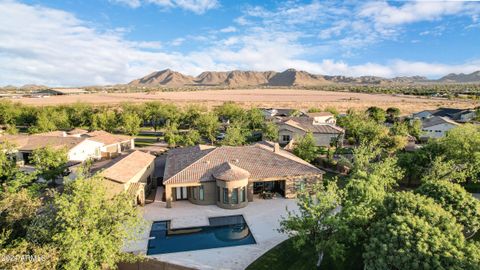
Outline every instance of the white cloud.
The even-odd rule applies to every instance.
[[[468,2],[454,1],[417,1],[407,2],[400,6],[393,6],[386,2],[380,2],[376,1],[365,4],[360,10],[359,15],[363,17],[371,17],[377,24],[398,25],[423,21],[428,21],[437,20],[445,16],[462,14],[466,13],[472,15],[471,12],[478,9],[478,5],[472,5]]]
[[[137,8],[144,4],[153,4],[159,6],[163,8],[179,8],[191,11],[198,14],[202,14],[211,9],[218,8],[219,4],[217,0],[109,0],[113,2],[126,5],[132,8]]]
[[[141,6],[141,4],[140,0],[108,0],[113,3],[117,3],[121,4],[126,5],[132,8],[137,8]]]
[[[256,70],[275,70],[279,71],[289,68],[294,68],[320,74],[357,76],[362,75],[391,76],[422,75],[437,77],[453,72],[470,72],[480,69],[480,60],[456,65],[398,60],[394,60],[382,64],[370,63],[350,65],[346,62],[332,59],[320,60],[316,62],[307,60],[313,55],[321,55],[323,50],[330,50],[330,46],[323,47],[306,45],[299,40],[306,34],[295,29],[282,29],[272,25],[251,26],[244,30],[235,32],[227,38],[199,36],[191,38],[208,45],[187,53],[169,51],[156,41],[128,41],[123,35],[124,31],[100,31],[87,22],[81,20],[70,13],[55,9],[7,1],[0,3],[0,77],[0,85],[14,84],[19,85],[30,83],[60,86],[124,83],[159,69],[170,68],[193,76],[205,70],[229,70],[233,69]],[[181,38],[165,44],[172,46],[176,43],[181,46]],[[361,42],[353,39],[342,41],[352,43]],[[352,26],[360,29],[365,26],[360,25]]]
[[[224,28],[219,30],[220,32],[225,33],[230,33],[235,32],[238,30],[235,27],[231,26]]]

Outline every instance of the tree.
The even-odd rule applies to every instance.
[[[480,260],[478,247],[466,241],[462,233],[462,227],[456,221],[454,217],[429,198],[409,192],[398,192],[387,196],[380,214],[381,218],[376,221],[372,227],[370,237],[365,245],[365,251],[363,255],[366,269],[476,269]]]
[[[56,210],[53,217],[59,229],[52,236],[52,240],[58,248],[60,257],[59,263],[63,269],[98,269],[103,267],[114,268],[118,262],[131,256],[123,252],[122,248],[126,242],[137,237],[142,218],[138,211],[132,204],[133,199],[128,194],[124,193],[117,195],[111,199],[108,195],[101,178],[95,177],[90,179],[78,179],[67,184],[63,193],[54,197],[52,208]]]
[[[480,126],[476,126],[471,124],[466,124],[450,130],[444,138],[440,139],[439,143],[441,146],[446,161],[452,161],[465,172],[467,179],[474,181],[478,181],[480,170]]]
[[[92,113],[93,113],[92,106],[88,104],[84,103],[77,102],[67,108],[69,119],[71,126],[76,127],[82,127],[89,126],[91,125]]]
[[[232,123],[240,124],[243,125],[247,123],[248,119],[246,111],[241,107],[233,102],[225,102],[220,106],[215,108],[214,111],[218,116],[219,118],[230,121]]]
[[[92,115],[90,130],[104,130],[109,132],[113,132],[117,126],[117,116],[115,112],[107,109],[102,110],[104,111],[97,112]]]
[[[138,135],[138,134],[140,130],[141,120],[139,116],[135,113],[133,112],[127,112],[122,114],[122,124],[124,129],[126,133],[132,136]]]
[[[333,256],[337,255],[338,249],[333,236],[336,231],[335,221],[333,217],[335,210],[340,206],[341,200],[341,194],[334,182],[329,182],[324,188],[323,184],[316,184],[310,189],[302,189],[297,192],[297,204],[300,210],[295,212],[291,211],[287,211],[287,217],[282,219],[280,223],[280,232],[286,233],[295,240],[295,244],[298,248],[302,248],[306,246],[314,246],[319,255],[317,266],[319,266],[322,260],[324,252],[326,252]]]
[[[206,113],[201,115],[197,120],[195,124],[195,126],[198,130],[201,136],[208,139],[212,144],[216,141],[216,135],[220,126],[217,115],[211,112],[210,113]]]
[[[50,181],[52,185],[55,185],[55,181],[59,176],[64,176],[67,170],[66,164],[68,163],[67,150],[63,148],[59,149],[55,149],[49,146],[45,147],[34,150],[32,153],[31,159],[39,175],[43,177],[45,180]]]
[[[178,133],[178,125],[175,123],[168,123],[165,127],[164,134],[164,138],[168,145],[172,147],[174,147],[180,142],[181,138],[181,137]]]
[[[200,133],[196,130],[190,130],[181,136],[180,140],[180,144],[184,146],[192,146],[200,143],[201,142],[201,138]]]
[[[309,133],[306,133],[304,137],[295,142],[294,148],[293,151],[294,154],[308,162],[312,161],[318,156],[316,143],[312,133],[308,132]]]
[[[376,107],[371,107],[366,110],[369,117],[378,123],[384,123],[386,120],[386,112],[382,108]]]
[[[261,128],[264,122],[264,116],[261,110],[257,108],[253,108],[247,111],[247,118],[249,123],[248,127],[253,130]]]
[[[228,127],[226,133],[225,138],[220,142],[224,145],[237,146],[245,144],[246,140],[246,137],[243,130],[241,126],[237,124],[233,124]]]
[[[104,180],[98,177],[91,178],[79,178],[74,181],[67,182],[62,193],[54,192],[48,193],[41,201],[38,197],[33,196],[24,189],[16,193],[8,194],[0,199],[0,229],[0,255],[21,255],[26,254],[42,256],[42,269],[99,269],[103,268],[114,269],[119,261],[129,261],[139,258],[122,250],[126,242],[133,240],[141,235],[143,226],[142,218],[138,210],[133,206],[133,198],[125,192],[114,196],[107,194],[106,186]],[[9,267],[5,269],[38,269],[38,262],[30,268],[30,262],[0,260],[0,267]]]
[[[278,127],[274,122],[270,121],[267,121],[263,123],[262,128],[262,139],[275,142],[278,141],[279,135],[278,136],[279,130],[278,132]]]
[[[35,125],[30,127],[28,131],[30,132],[28,133],[39,133],[52,131],[57,130],[57,127],[52,117],[50,117],[50,116],[46,110],[41,110],[37,115]]]
[[[392,123],[400,116],[400,109],[395,107],[388,107],[386,111],[387,116],[387,120]]]
[[[178,123],[181,117],[181,112],[178,107],[173,104],[165,104],[158,102],[149,102],[145,104],[145,118],[153,125],[155,132],[158,128],[167,124],[168,122],[173,123]]]
[[[472,237],[480,228],[480,202],[476,199],[461,186],[458,184],[443,180],[439,180],[435,181],[433,180],[422,184],[415,192],[431,198],[437,203],[442,206],[442,208],[452,214],[456,218],[457,222],[461,224],[466,237]]]
[[[456,165],[454,161],[450,160],[451,161],[446,161],[444,156],[438,156],[430,163],[429,167],[424,170],[424,174],[421,180],[423,183],[431,181],[436,181],[445,180],[454,182],[459,183],[465,182],[467,176],[465,172],[461,166]]]
[[[409,125],[409,134],[413,136],[417,139],[419,139],[421,134],[423,133],[422,128],[422,124],[421,120],[417,119],[415,119],[411,121]]]

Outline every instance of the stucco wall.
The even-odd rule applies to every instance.
[[[84,161],[90,158],[100,158],[100,148],[101,148],[103,144],[93,141],[89,140],[85,140],[79,144],[71,149],[68,153],[68,159],[72,161]]]
[[[446,123],[442,123],[444,124],[441,124],[425,128],[422,128],[423,134],[420,136],[422,137],[435,138],[440,138],[445,136],[447,131],[451,129],[456,127],[457,126],[452,124]]]
[[[200,187],[188,187],[187,196],[189,201],[192,203],[200,205],[211,205],[216,203],[216,186],[215,182],[203,182],[202,185],[204,189],[204,200],[200,200]],[[191,196],[194,194],[195,197]]]

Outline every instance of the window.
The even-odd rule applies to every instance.
[[[238,204],[238,188],[236,188],[232,190],[232,204]]]
[[[223,188],[223,202],[224,204],[228,204],[229,203],[228,194],[228,190],[227,188]]]
[[[290,135],[283,135],[282,137],[282,141],[290,141]]]
[[[192,187],[191,190],[192,188],[192,195],[194,196],[192,196],[195,201],[196,199],[196,187]]]
[[[217,201],[220,202],[221,193],[220,192],[220,187],[217,187]]]
[[[199,199],[203,201],[204,199],[204,188],[202,184],[199,188]]]
[[[245,196],[246,198],[245,194],[246,196],[245,191],[246,191],[245,187],[242,187],[240,191],[239,197],[240,195],[239,200],[241,202],[245,202]]]

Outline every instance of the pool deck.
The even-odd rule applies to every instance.
[[[170,263],[200,269],[244,269],[257,258],[281,242],[288,238],[287,236],[278,232],[280,218],[287,215],[286,208],[294,211],[298,210],[295,200],[280,198],[276,198],[269,200],[258,199],[250,202],[248,206],[242,209],[230,210],[223,209],[213,205],[203,206],[191,204],[189,201],[179,201],[174,203],[172,208],[165,208],[165,203],[158,200],[162,191],[158,188],[157,192],[156,201],[144,207],[144,217],[147,221],[146,227],[145,231],[138,241],[129,244],[125,251],[135,252],[142,254],[146,254],[149,234],[152,221],[167,220],[171,220],[171,227],[176,228],[202,226],[209,225],[208,217],[236,215],[241,214],[245,219],[257,243],[256,244],[182,252],[154,255],[150,255],[147,257]]]

